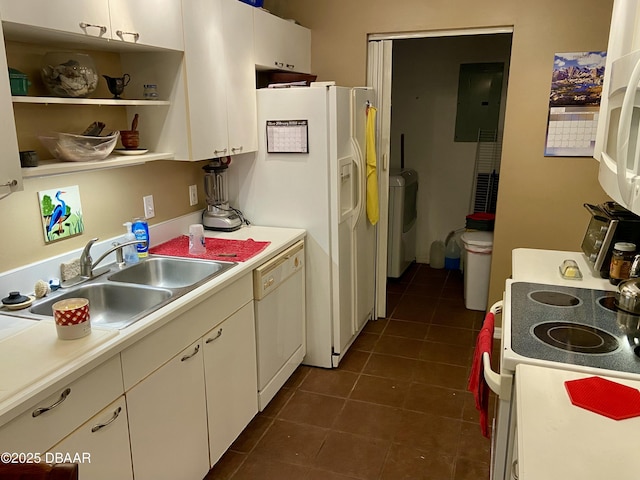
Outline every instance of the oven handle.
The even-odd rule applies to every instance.
[[[483,372],[485,380],[490,389],[496,394],[500,394],[501,382],[500,374],[495,372],[491,368],[491,364],[490,357],[488,352],[484,352],[482,357],[483,363]],[[492,305],[489,311],[495,315],[502,312],[503,303],[502,299]]]

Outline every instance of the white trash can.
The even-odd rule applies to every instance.
[[[493,241],[493,232],[481,231],[469,231],[462,234],[461,239],[464,246],[464,288],[465,308],[472,310],[486,311],[488,302],[488,294]]]

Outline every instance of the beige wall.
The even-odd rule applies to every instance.
[[[3,238],[0,250],[0,272],[80,248],[92,237],[105,239],[124,233],[123,223],[143,214],[142,196],[154,195],[156,217],[148,221],[151,225],[185,214],[198,208],[189,205],[188,185],[197,183],[201,200],[199,208],[203,208],[202,182],[201,163],[158,161],[138,166],[24,180],[24,190],[0,200],[0,223],[3,227]],[[39,212],[38,191],[64,187],[79,185],[85,230],[84,234],[45,245],[43,230]]]
[[[541,0],[537,1],[511,0],[458,0],[451,2],[436,0],[399,0],[392,2],[381,0],[266,0],[265,7],[286,18],[292,18],[312,29],[312,67],[319,80],[334,80],[347,86],[365,84],[367,34],[500,26],[513,26],[514,31],[506,110],[504,140],[489,302],[501,298],[505,280],[510,274],[511,249],[519,247],[577,250],[589,216],[581,205],[585,202],[597,203],[607,198],[597,182],[597,164],[592,158],[545,158],[543,154],[551,73],[554,52],[606,50],[612,0]]]

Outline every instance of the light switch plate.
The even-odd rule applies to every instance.
[[[198,201],[197,189],[197,185],[190,185],[189,188],[189,192],[190,206],[192,206],[197,205]]]
[[[155,210],[153,197],[152,195],[148,195],[148,196],[143,197],[144,208],[145,218],[150,219],[148,218],[153,218],[155,215]]]

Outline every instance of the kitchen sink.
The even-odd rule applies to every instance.
[[[119,329],[123,329],[158,309],[179,298],[200,285],[233,267],[237,263],[229,262],[151,256],[137,264],[86,280],[82,283],[55,292],[42,299],[38,300],[28,309],[3,312],[7,315],[36,320],[53,319],[53,304],[63,299],[79,297],[89,299],[91,325]],[[115,265],[106,268],[114,271]]]
[[[52,305],[58,301],[69,298],[81,297],[89,299],[90,311],[90,320],[92,325],[121,329],[131,324],[167,303],[173,297],[173,292],[168,289],[134,285],[128,285],[113,283],[102,282],[84,284],[65,290],[33,305],[29,310],[30,314],[53,317]]]
[[[170,257],[150,257],[145,260],[115,273],[108,277],[110,281],[121,282],[173,289],[191,287],[203,281],[208,280],[224,272],[236,264],[232,262],[205,261]]]

